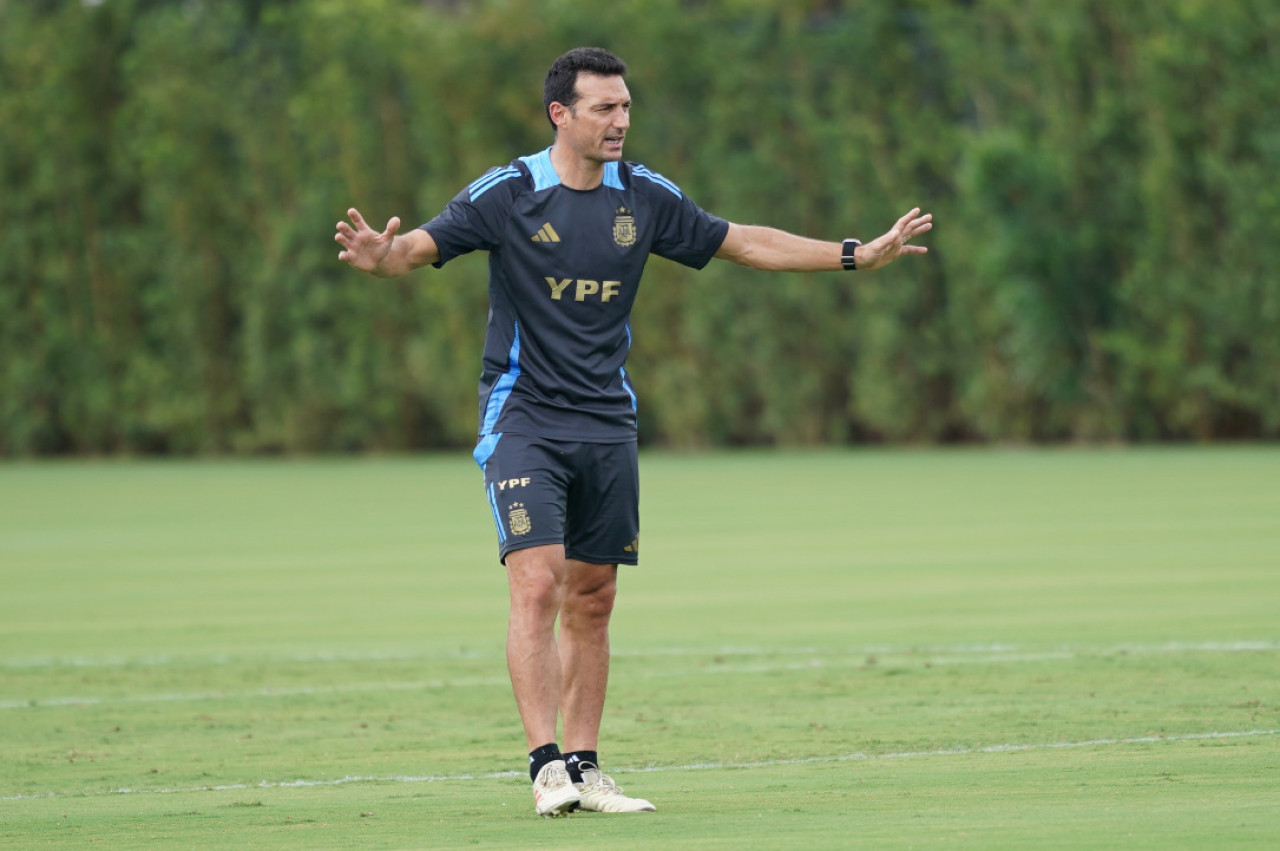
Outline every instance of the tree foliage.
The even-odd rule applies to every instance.
[[[874,236],[914,204],[936,213],[930,253],[871,275],[773,275],[716,263],[700,274],[654,258],[635,313],[631,372],[641,392],[641,439],[671,445],[913,441],[1109,441],[1280,437],[1280,186],[1280,8],[1267,0],[1028,3],[1017,0],[618,2],[602,17],[569,0],[449,2],[302,0],[116,0],[0,4],[0,454],[386,450],[467,445],[475,432],[475,388],[486,308],[485,263],[477,257],[389,282],[359,276],[337,261],[332,226],[352,204],[378,224],[397,214],[410,226],[429,219],[475,175],[550,143],[539,91],[550,60],[573,45],[602,44],[630,61],[635,109],[627,154],[674,179],[702,206],[726,218],[832,239]]]

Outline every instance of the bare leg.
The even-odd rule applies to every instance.
[[[529,751],[556,740],[557,712],[561,696],[561,662],[554,631],[554,624],[565,598],[565,581],[568,570],[562,545],[547,545],[510,552],[506,559],[510,592],[510,609],[507,642],[507,663],[515,697],[525,732]]]
[[[596,750],[605,699],[610,661],[609,624],[617,589],[617,570],[615,565],[597,565],[569,560],[562,606],[559,648],[561,667],[561,713],[563,717],[565,751]]]

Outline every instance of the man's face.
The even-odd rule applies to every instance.
[[[576,80],[575,89],[579,97],[573,108],[563,110],[557,123],[559,137],[577,154],[585,159],[606,162],[621,160],[625,135],[630,123],[631,97],[621,76],[604,76],[580,72]]]

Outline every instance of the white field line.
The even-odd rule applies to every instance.
[[[614,658],[749,656],[845,656],[858,655],[919,657],[928,655],[957,656],[979,655],[997,657],[1017,653],[1055,654],[1059,657],[1089,655],[1156,654],[1186,652],[1240,652],[1280,650],[1280,640],[1264,641],[1191,642],[1179,641],[1156,644],[1124,644],[1108,646],[1066,646],[1032,649],[1004,643],[912,646],[791,647],[744,646],[651,648],[647,649],[614,649]],[[287,663],[298,664],[480,660],[502,659],[502,650],[480,651],[463,650],[454,652],[330,652],[253,655],[218,654],[185,656],[160,654],[139,656],[56,656],[0,658],[0,668],[35,668],[58,667],[86,668],[113,667],[210,666],[237,664]]]
[[[1084,649],[1019,652],[1015,647],[1000,645],[981,645],[911,650],[861,648],[855,651],[831,649],[788,649],[777,651],[737,648],[714,651],[613,654],[632,658],[709,656],[716,659],[753,656],[802,657],[802,662],[727,664],[722,661],[694,668],[671,668],[629,674],[640,679],[662,679],[687,676],[765,674],[802,670],[837,670],[867,665],[872,656],[879,667],[905,663],[928,666],[991,663],[1014,663],[1104,656],[1194,652],[1207,653],[1260,652],[1280,650],[1280,643],[1260,642],[1182,643],[1089,650]],[[0,710],[39,709],[104,705],[187,702],[317,696],[343,694],[508,686],[506,677],[461,677],[452,679],[367,683],[332,686],[267,687],[244,691],[218,691],[129,695],[107,697],[78,695],[0,700]]]
[[[802,765],[866,761],[901,760],[922,758],[1021,753],[1046,750],[1079,749],[1184,742],[1254,738],[1280,735],[1280,729],[1257,729],[1246,731],[1220,731],[1062,742],[1004,744],[980,747],[963,747],[879,754],[855,753],[801,758],[736,762],[706,762],[672,766],[653,766],[610,768],[612,774],[685,772],[692,771],[743,770]],[[525,771],[503,771],[483,774],[404,776],[348,776],[336,779],[299,779],[284,781],[264,781],[254,784],[228,784],[173,788],[123,788],[96,793],[62,793],[56,792],[0,796],[0,801],[19,801],[56,798],[154,794],[172,794],[282,788],[333,787],[351,784],[422,784],[442,782],[466,782],[513,778],[527,776]]]
[[[433,689],[508,686],[510,682],[507,677],[488,677],[428,681],[371,683],[324,687],[266,688],[245,691],[166,693],[104,697],[67,696],[37,699],[0,701],[0,709],[21,709],[94,706],[98,705],[188,702],[325,695],[334,694],[429,690]]]
[[[269,687],[240,691],[168,692],[132,695],[102,696],[73,695],[38,698],[0,700],[0,710],[42,709],[107,705],[190,702],[279,698],[386,692],[402,692],[470,688],[509,687],[510,681],[508,677],[461,677],[452,679],[364,683],[328,686]],[[689,668],[665,668],[654,671],[632,672],[628,676],[634,679],[664,679],[689,676],[773,674],[794,671],[838,670],[865,665],[865,657],[857,656],[831,662],[816,658],[803,662],[743,664],[718,664]],[[988,661],[1013,662],[1073,658],[1063,654],[1020,654],[1011,657],[944,660],[926,659],[925,663],[935,665]]]

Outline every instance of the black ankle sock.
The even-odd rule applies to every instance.
[[[531,780],[536,781],[538,774],[546,764],[563,758],[556,743],[553,742],[531,751],[529,755]]]
[[[598,755],[596,751],[575,751],[565,755],[566,764],[571,782],[578,783],[583,782],[582,773],[583,765],[585,764],[598,769]]]

